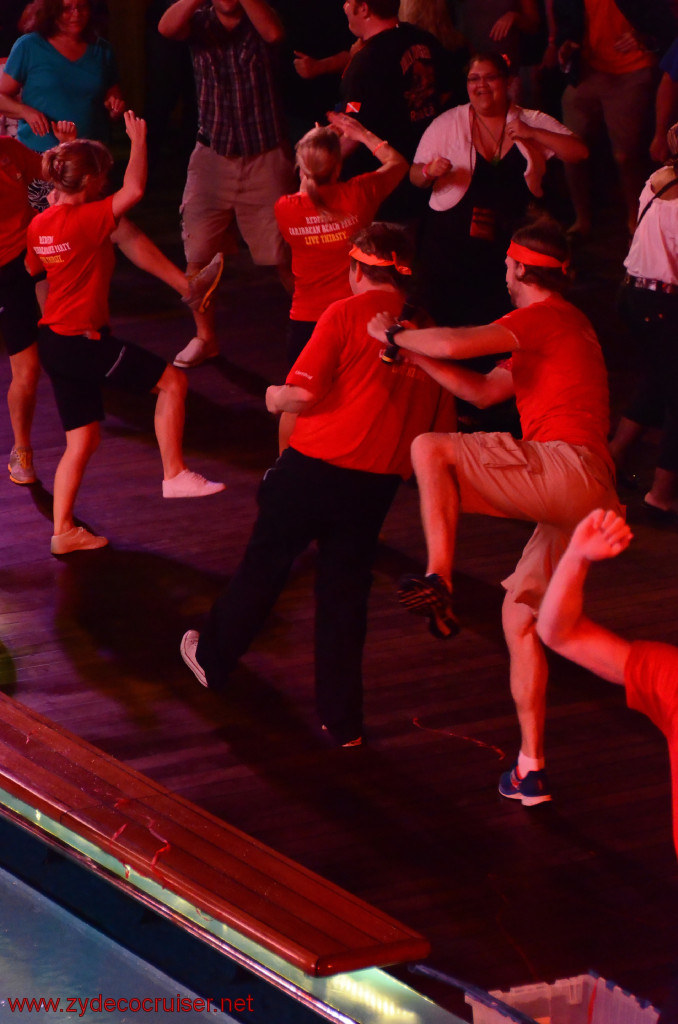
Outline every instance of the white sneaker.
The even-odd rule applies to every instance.
[[[223,491],[226,485],[221,482],[210,481],[200,474],[189,469],[185,469],[172,478],[163,480],[162,489],[164,498],[190,498],[207,496]]]
[[[181,657],[202,686],[208,687],[205,671],[198,662],[196,656],[196,651],[200,635],[198,631],[194,630],[189,630],[183,635],[180,645],[180,649]]]
[[[108,541],[105,537],[94,535],[83,527],[74,527],[62,534],[52,536],[50,550],[53,555],[62,555],[77,551],[90,550],[101,548],[107,545]]]
[[[214,358],[219,355],[219,349],[215,340],[205,340],[196,336],[191,339],[186,347],[178,353],[174,360],[174,365],[183,368],[198,366],[208,359]]]
[[[196,312],[203,313],[211,303],[211,299],[223,272],[223,253],[217,253],[213,258],[210,263],[189,278],[189,294],[181,300]]]

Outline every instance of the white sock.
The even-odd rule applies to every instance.
[[[545,758],[534,758],[524,755],[522,751],[520,751],[518,756],[517,767],[519,777],[524,778],[530,771],[539,771],[545,767]]]

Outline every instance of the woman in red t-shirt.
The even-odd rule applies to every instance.
[[[288,358],[291,366],[310,337],[319,317],[331,303],[351,295],[348,277],[350,241],[354,235],[372,222],[380,205],[404,177],[408,168],[407,161],[384,140],[367,130],[354,118],[345,114],[329,113],[330,127],[316,127],[304,135],[296,145],[296,164],[300,177],[300,189],[297,193],[283,196],[276,202],[275,213],[281,233],[291,248],[294,283],[288,338]],[[342,144],[361,144],[370,149],[381,166],[374,171],[343,182],[338,181],[342,165]]]
[[[105,546],[107,540],[75,525],[72,508],[87,464],[100,442],[99,422],[104,418],[102,391],[104,384],[137,393],[152,392],[157,394],[155,429],[163,465],[163,496],[168,497],[196,497],[223,491],[224,484],[211,482],[186,468],[182,452],[185,395],[187,390],[185,375],[150,352],[112,337],[108,325],[108,291],[114,263],[112,236],[119,218],[142,198],[146,179],[146,123],[129,111],[123,116],[132,147],[122,187],[110,197],[100,199],[113,160],[104,145],[86,139],[65,143],[45,154],[44,170],[54,189],[54,205],[36,216],[28,227],[27,267],[33,275],[46,271],[48,291],[40,326],[38,348],[41,361],[51,379],[66,438],[66,449],[56,470],[54,485],[54,531],[50,550],[57,555]]]

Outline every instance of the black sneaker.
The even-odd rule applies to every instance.
[[[444,580],[438,574],[420,575],[414,574],[401,577],[397,590],[399,601],[409,612],[427,617],[429,629],[433,636],[440,639],[456,636],[459,631],[459,623],[453,611],[451,594]]]

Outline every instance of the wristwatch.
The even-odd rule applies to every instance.
[[[397,322],[385,330],[386,340],[386,347],[381,354],[381,360],[386,363],[393,363],[398,361],[399,347],[394,339],[395,335],[405,330],[405,326],[401,322]]]

